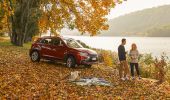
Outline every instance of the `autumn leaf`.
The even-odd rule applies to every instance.
[[[42,59],[39,63],[34,63],[30,61],[28,54],[29,48],[25,47],[21,48],[22,47],[10,46],[2,45],[2,42],[0,42],[0,76],[1,74],[0,81],[0,90],[1,92],[0,97],[11,99],[28,99],[26,98],[33,99],[70,99],[74,98],[85,99],[106,99],[110,98],[111,100],[136,99],[140,100],[151,99],[166,99],[169,95],[169,91],[170,87],[168,83],[165,83],[161,85],[158,85],[150,81],[143,79],[144,80],[128,81],[119,81],[119,78],[116,73],[115,69],[111,67],[107,67],[104,65],[92,66],[92,68],[83,68],[81,67],[73,69],[67,68],[60,64],[61,63],[47,61]],[[113,85],[112,87],[98,86],[79,86],[68,81],[68,78],[64,78],[73,71],[81,71],[80,77],[94,77],[103,78],[112,83]]]

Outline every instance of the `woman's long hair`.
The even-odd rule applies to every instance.
[[[137,47],[135,43],[134,42],[131,46],[131,50],[129,51],[137,50]]]

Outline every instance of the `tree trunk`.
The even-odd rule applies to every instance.
[[[30,13],[29,9],[30,11],[30,3],[31,1],[30,0],[28,1],[26,0],[22,2],[19,8],[19,9],[18,13],[22,13],[21,14],[20,18],[16,17],[18,15],[14,15],[16,14],[16,11],[12,17],[11,16],[12,24],[12,28],[11,43],[14,45],[19,46],[23,46],[23,44],[25,40],[27,33],[28,22]],[[18,24],[16,28],[16,23],[21,25],[19,25],[18,27]]]
[[[23,46],[23,35],[21,34],[19,35],[18,36],[18,45],[16,46]]]
[[[23,35],[21,34],[16,34],[14,31],[11,36],[11,43],[14,45],[19,46],[23,46],[23,40],[22,42],[23,38]]]
[[[12,26],[12,33],[10,39],[11,37],[11,43],[17,46],[23,46],[23,43],[28,42],[30,37],[32,38],[28,31],[29,30],[28,26],[30,21],[32,17],[32,15],[31,17],[32,12],[31,8],[35,9],[33,7],[35,2],[33,1],[35,0],[22,0],[21,2],[19,1],[18,0],[19,6],[17,6],[14,12],[14,15],[11,16]],[[12,5],[12,4],[11,0],[8,1],[10,1],[10,5],[12,9],[13,8]]]
[[[17,34],[14,32],[12,32],[12,34],[10,38],[11,39],[11,43],[14,45],[18,44],[16,43],[17,41]]]
[[[32,37],[30,36],[26,36],[25,41],[24,39],[24,43],[27,43],[32,41]]]

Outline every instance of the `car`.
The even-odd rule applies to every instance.
[[[39,62],[41,58],[42,59],[46,59],[54,61],[60,61],[66,64],[67,67],[73,67],[81,65],[83,65],[86,67],[90,67],[98,62],[98,55],[96,52],[96,51],[86,48],[83,47],[80,43],[75,40],[71,38],[59,36],[47,36],[39,38],[32,44],[30,51],[29,52],[30,57],[33,62]]]

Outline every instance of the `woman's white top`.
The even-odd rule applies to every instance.
[[[138,60],[139,54],[138,50],[130,50],[129,57],[130,55],[130,63],[138,63]]]

